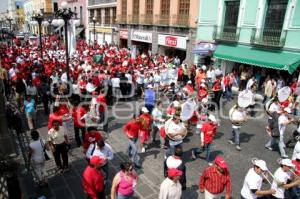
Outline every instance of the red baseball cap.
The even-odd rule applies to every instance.
[[[168,170],[168,177],[171,177],[182,176],[183,172],[180,170],[173,168],[169,169]]]
[[[106,161],[104,160],[106,159],[101,158],[98,156],[93,156],[90,160],[90,164],[94,166],[103,165],[104,165]]]
[[[222,156],[217,156],[215,159],[215,164],[222,168],[223,169],[227,169],[228,167],[228,166],[225,160]]]

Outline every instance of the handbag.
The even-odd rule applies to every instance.
[[[40,141],[40,142],[43,149],[43,152],[45,160],[47,161],[51,159],[51,155],[48,150],[47,150],[43,141],[42,140],[41,138]]]

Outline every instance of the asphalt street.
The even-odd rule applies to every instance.
[[[227,143],[231,133],[231,124],[228,118],[228,110],[235,104],[231,102],[224,105],[224,110],[218,113],[220,121],[220,126],[213,145],[212,152],[213,157],[220,155],[224,156],[227,161],[230,168],[233,189],[232,198],[239,198],[239,194],[242,187],[244,178],[249,168],[252,168],[251,160],[254,156],[265,160],[270,171],[274,173],[278,167],[277,160],[280,157],[278,152],[274,151],[269,151],[264,148],[264,144],[268,141],[268,137],[264,130],[267,119],[262,108],[261,113],[264,117],[258,116],[250,119],[241,129],[241,152],[237,151],[234,146]],[[30,172],[21,174],[22,186],[24,190],[25,198],[37,198],[43,194],[48,198],[64,199],[73,198],[86,198],[81,186],[81,175],[86,165],[80,148],[71,149],[70,158],[71,172],[60,175],[54,173],[55,166],[53,160],[47,161],[47,169],[49,176],[49,187],[40,189],[34,186]],[[136,188],[136,197],[146,199],[157,199],[160,185],[163,180],[163,162],[165,150],[159,148],[159,142],[149,144],[145,154],[140,154],[142,159],[142,169],[138,170],[139,178],[138,184]],[[115,154],[115,158],[111,163],[110,176],[112,177],[118,170],[118,166],[121,161],[129,159],[126,155],[127,139],[122,130],[124,123],[126,123],[133,113],[137,111],[139,106],[137,102],[133,101],[129,102],[120,102],[113,107],[109,108],[109,134],[105,136],[108,142],[113,148]],[[199,177],[204,168],[209,165],[204,161],[205,154],[200,155],[203,159],[191,160],[191,149],[200,145],[200,136],[194,133],[185,138],[183,146],[184,152],[184,159],[187,169],[187,190],[183,192],[183,199],[189,198],[194,199],[205,197],[198,191]],[[39,130],[45,138],[47,132],[47,117],[41,112],[38,118]],[[288,128],[287,135],[291,134],[296,127],[292,126]],[[290,157],[293,149],[287,148],[287,153]],[[109,192],[110,185],[108,183],[107,192]]]

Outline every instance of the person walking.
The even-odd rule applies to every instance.
[[[99,132],[98,132],[96,127],[88,127],[84,137],[83,143],[82,147],[83,145],[83,153],[86,154],[86,152],[91,144],[95,144],[98,141],[103,139],[102,134]]]
[[[224,191],[226,189],[225,199],[230,199],[231,192],[232,190],[231,183],[231,179],[227,164],[225,160],[222,156],[217,156],[214,161],[214,165],[206,167],[200,178],[199,188],[201,193],[204,193],[204,198],[207,199],[213,199],[221,195]]]
[[[45,158],[44,154],[45,146],[45,141],[39,136],[39,132],[34,130],[35,131],[31,131],[31,137],[33,141],[29,144],[29,160],[30,160],[36,174],[37,174],[38,180],[38,184],[41,185],[47,185],[47,174],[45,170]]]
[[[172,168],[173,169],[168,169],[167,173],[168,175],[166,179],[164,180],[160,186],[159,199],[181,199],[182,194],[182,190],[181,185],[179,181],[183,173],[182,171],[178,169]]]
[[[29,129],[29,130],[33,131],[31,130],[35,129],[36,121],[36,104],[34,99],[29,95],[27,95],[24,101],[24,108],[23,108],[26,114],[27,121]]]
[[[64,172],[69,170],[68,165],[68,143],[69,145],[66,129],[62,126],[60,126],[60,122],[55,120],[52,122],[52,126],[54,126],[48,131],[49,141],[50,146],[51,146],[54,157],[55,162],[58,170],[58,172]],[[61,161],[62,158],[63,164]]]
[[[93,156],[90,161],[89,165],[86,168],[83,173],[82,179],[82,183],[84,191],[88,196],[88,199],[105,199],[104,188],[105,186],[104,181],[104,177],[101,170],[101,166],[105,163],[105,160],[100,158],[99,156]]]
[[[76,140],[77,147],[80,147],[82,142],[83,141],[86,129],[85,128],[85,121],[80,119],[87,113],[85,108],[83,106],[79,106],[79,104],[77,101],[75,104],[74,102],[74,107],[72,111],[72,114],[74,125],[75,140]],[[81,138],[79,134],[81,130]]]
[[[152,142],[155,142],[157,134],[163,126],[165,121],[165,119],[163,119],[163,111],[162,102],[160,101],[159,100],[156,104],[156,106],[152,112],[153,123],[152,126]],[[163,137],[161,135],[160,138],[160,144],[161,148],[165,148],[165,141]]]
[[[145,107],[143,107],[141,111],[143,113],[139,116],[140,128],[140,138],[141,148],[142,148],[141,152],[144,153],[146,149],[145,150],[145,145],[146,145],[150,137],[152,121],[152,118],[150,114],[149,115],[149,110]]]
[[[137,181],[137,175],[135,171],[134,170],[133,164],[130,162],[123,162],[125,163],[121,163],[120,166],[121,171],[118,172],[115,176],[112,183],[111,192],[110,197],[111,195],[111,199],[133,199],[134,191]]]

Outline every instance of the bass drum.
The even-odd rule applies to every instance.
[[[176,141],[180,141],[184,139],[185,138],[187,134],[187,130],[182,122],[181,123],[177,125],[173,122],[173,118],[172,118],[167,121],[166,122],[164,127],[165,129],[166,134],[170,140]],[[179,132],[183,135],[172,136],[172,134],[176,133]]]
[[[238,105],[234,105],[229,111],[229,118],[232,124],[238,126],[244,125],[242,124],[245,122],[238,122],[238,123],[233,121],[233,118],[232,117],[234,112],[237,111]]]
[[[266,112],[269,117],[272,117],[272,115],[269,109],[270,109],[271,106],[274,100],[274,98],[271,99],[265,103],[265,104],[264,108]]]

